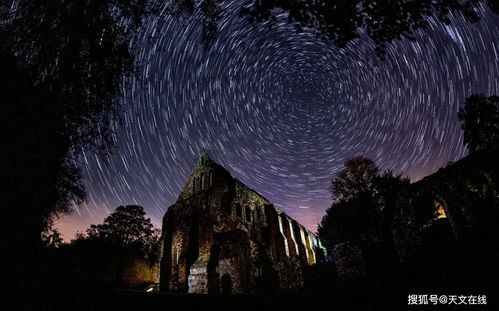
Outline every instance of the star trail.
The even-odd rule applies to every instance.
[[[480,23],[470,24],[458,17],[448,26],[431,18],[429,27],[416,33],[416,41],[398,41],[389,45],[385,59],[379,59],[374,52],[374,44],[364,36],[341,49],[307,32],[297,34],[292,26],[282,22],[271,28],[264,23],[251,24],[238,14],[239,2],[227,2],[216,38],[208,48],[201,43],[202,25],[197,18],[165,14],[149,18],[131,44],[139,66],[137,74],[126,79],[123,90],[121,121],[115,125],[117,146],[106,159],[87,151],[82,158],[82,167],[89,200],[80,206],[74,206],[75,212],[61,220],[60,227],[68,240],[76,230],[83,230],[91,223],[99,223],[120,204],[141,204],[158,227],[168,206],[175,202],[201,152],[205,149],[214,160],[229,170],[232,175],[263,195],[281,209],[313,231],[332,201],[328,188],[335,173],[341,169],[345,159],[358,155],[368,156],[383,170],[392,170],[415,181],[466,155],[457,113],[465,98],[474,93],[499,94],[499,18],[484,9]]]

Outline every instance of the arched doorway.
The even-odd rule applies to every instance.
[[[220,248],[217,244],[213,244],[210,250],[210,256],[207,267],[208,279],[208,294],[220,294],[220,281],[218,272],[216,270],[219,265],[219,258]]]
[[[226,273],[227,274],[222,275],[221,280],[221,293],[225,295],[231,294],[232,292],[232,282],[231,277],[230,275]]]

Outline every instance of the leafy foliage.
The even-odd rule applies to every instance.
[[[385,238],[390,239],[391,237],[391,227],[395,210],[399,201],[399,197],[400,193],[408,190],[410,186],[410,180],[399,175],[395,175],[390,171],[386,171],[376,177],[373,183],[375,191],[374,200],[377,206],[377,209],[381,216],[383,234]]]
[[[149,249],[157,242],[158,236],[149,218],[145,218],[145,213],[143,207],[135,205],[118,206],[113,213],[106,217],[103,224],[93,225],[87,230],[88,239],[99,239],[109,243],[124,247],[131,247],[144,250]]]
[[[52,248],[56,248],[62,245],[63,241],[61,233],[56,229],[52,228],[43,232],[42,233],[42,238],[41,236],[42,241],[46,246],[47,247]]]
[[[1,202],[5,218],[10,221],[0,226],[14,247],[30,247],[39,240],[41,232],[46,230],[56,215],[68,212],[72,201],[78,203],[86,198],[77,159],[82,150],[92,150],[106,154],[113,143],[111,123],[118,118],[119,106],[117,101],[123,76],[133,73],[134,59],[128,47],[130,37],[138,27],[148,1],[128,0],[42,0],[38,1],[8,0],[0,3],[0,82],[0,99],[2,103],[0,137],[0,164],[2,192]]]
[[[326,213],[318,227],[318,235],[328,249],[332,250],[336,244],[347,241],[351,241],[362,247],[365,252],[374,253],[377,249],[381,249],[386,253],[393,251],[391,227],[399,193],[406,190],[410,184],[409,180],[396,175],[389,171],[379,174],[378,169],[373,161],[364,157],[356,157],[345,161],[345,168],[338,173],[332,184],[332,190],[335,200],[330,208],[326,210]]]
[[[478,11],[480,5],[487,4],[495,13],[499,12],[496,0],[384,0],[380,1],[358,0],[245,0],[240,9],[241,16],[247,17],[251,23],[259,22],[264,23],[271,27],[279,23],[286,22],[294,26],[297,32],[313,32],[320,38],[327,39],[339,47],[343,47],[351,41],[360,37],[363,32],[376,44],[376,51],[379,56],[385,55],[386,44],[399,39],[405,39],[414,40],[414,34],[418,29],[422,29],[428,26],[430,17],[435,16],[443,23],[450,25],[453,15],[460,14],[470,22],[477,22],[480,18]],[[203,26],[202,42],[207,46],[215,39],[220,19],[224,11],[224,0],[175,0],[166,11],[184,16],[195,16]]]
[[[3,51],[11,54],[15,65],[23,69],[31,78],[31,84],[37,87],[46,97],[32,104],[37,105],[51,105],[51,112],[58,116],[58,129],[68,141],[66,142],[73,152],[79,152],[81,148],[92,148],[100,151],[112,141],[109,123],[117,111],[116,99],[123,76],[133,72],[133,58],[128,48],[131,32],[138,23],[146,2],[131,0],[98,1],[94,0],[80,1],[55,1],[44,0],[35,2],[29,1],[7,1],[6,5],[15,4],[15,10],[10,10],[0,30],[1,37],[7,44],[3,46]],[[127,26],[119,20],[125,19],[136,22]]]
[[[376,207],[371,197],[368,193],[364,193],[349,200],[341,200],[333,203],[331,207],[326,210],[326,214],[321,221],[318,227],[318,233],[320,238],[328,249],[332,250],[336,244],[347,241],[354,241],[360,244],[368,243],[370,241],[378,240],[379,227],[380,223],[379,219],[379,215],[376,211]]]
[[[375,163],[370,159],[360,156],[356,157],[352,158],[345,161],[345,168],[339,172],[338,171],[336,178],[332,181],[331,190],[334,200],[348,200],[354,198],[359,194],[373,191],[373,183],[378,173],[378,169]]]
[[[468,148],[471,153],[482,151],[499,151],[499,96],[491,96],[487,98],[484,94],[474,94],[467,98],[465,102],[464,107],[460,108],[458,115],[459,120],[463,122],[462,127],[464,134],[464,143]]]
[[[352,40],[360,37],[360,33],[365,33],[376,43],[378,55],[383,55],[385,51],[385,44],[398,39],[414,39],[414,32],[427,26],[429,16],[436,15],[443,22],[447,24],[451,23],[451,15],[457,13],[463,15],[469,22],[475,22],[479,20],[477,9],[481,3],[488,3],[492,9],[497,9],[494,1],[472,0],[424,0],[420,1],[404,0],[385,0],[379,1],[357,0],[319,0],[315,1],[299,0],[247,0],[241,14],[248,15],[254,21],[268,22],[272,25],[277,23],[278,15],[285,11],[289,23],[294,24],[298,33],[308,29],[342,47]]]

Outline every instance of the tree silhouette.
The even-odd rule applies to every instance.
[[[119,94],[123,76],[133,72],[133,57],[128,48],[129,37],[139,25],[147,2],[134,0],[42,0],[38,1],[8,0],[0,3],[0,100],[2,107],[0,114],[0,179],[1,191],[0,204],[3,214],[1,228],[6,254],[24,257],[21,253],[34,249],[40,241],[41,235],[56,215],[69,211],[71,202],[80,203],[85,197],[77,159],[82,150],[93,150],[104,154],[113,143],[111,123],[116,117],[119,110],[116,99]]]
[[[118,206],[114,212],[104,219],[103,224],[93,225],[86,231],[89,239],[99,239],[123,247],[133,247],[143,249],[151,248],[151,243],[154,242],[155,232],[152,224],[149,218],[145,219],[145,213],[143,207],[135,205],[128,205],[124,206]]]
[[[63,240],[61,234],[57,229],[53,228],[50,229],[43,232],[42,233],[42,238],[41,236],[42,241],[46,246],[47,247],[52,248],[56,248],[62,245],[63,244]]]
[[[392,231],[393,217],[400,193],[408,190],[410,183],[408,179],[397,176],[388,171],[378,175],[378,168],[372,160],[360,156],[345,161],[345,168],[338,173],[332,184],[332,190],[335,200],[330,208],[326,210],[326,213],[318,227],[318,236],[328,249],[333,250],[335,245],[347,241],[352,242],[361,248],[364,255],[367,259],[368,270],[380,272],[391,268],[390,266],[397,261]]]
[[[326,246],[332,250],[335,244],[346,241],[356,241],[360,243],[367,240],[372,240],[378,229],[379,222],[378,218],[377,207],[374,203],[374,193],[375,195],[374,182],[378,175],[378,169],[375,163],[371,160],[362,156],[358,156],[345,161],[345,168],[336,174],[336,178],[332,181],[331,190],[333,195],[334,201],[332,205],[327,211],[318,227],[319,236]]]
[[[375,163],[371,160],[362,156],[358,156],[353,158],[352,158],[345,161],[345,168],[336,174],[336,178],[332,181],[331,190],[334,200],[348,200],[357,196],[362,193],[367,193],[372,191],[374,185],[373,183],[378,173],[378,169]]]
[[[143,289],[146,284],[155,281],[155,274],[159,263],[160,237],[160,231],[154,228],[150,221],[145,215],[144,210],[140,205],[118,206],[115,211],[105,218],[102,224],[92,225],[87,229],[86,233],[78,232],[75,237],[70,243],[65,243],[57,248],[45,248],[46,255],[43,259],[47,262],[43,268],[48,274],[46,278],[51,287],[60,288],[62,283],[62,291],[85,291],[99,287],[110,288],[117,286],[122,286]]]
[[[410,180],[399,175],[394,175],[392,171],[386,171],[376,177],[373,183],[375,192],[374,197],[375,202],[379,205],[379,211],[383,216],[383,227],[386,234],[391,234],[391,226],[395,209],[399,200],[399,193],[408,190],[410,184]]]
[[[326,210],[326,214],[321,221],[318,227],[318,235],[322,242],[329,250],[333,250],[335,245],[347,241],[352,242],[363,249],[364,252],[369,252],[381,241],[382,235],[381,224],[382,226],[381,215],[378,211],[379,207],[373,200],[371,194],[364,192],[351,199],[334,202],[330,208]]]
[[[379,243],[376,248],[372,257],[372,263],[375,268],[380,271],[384,271],[392,269],[399,261],[394,240],[392,226],[394,222],[394,215],[396,210],[400,203],[401,195],[407,193],[410,188],[410,180],[399,175],[395,175],[390,171],[386,171],[375,178],[374,185],[375,192],[374,196],[374,200],[376,208],[377,217],[380,222],[378,228]]]
[[[241,16],[248,17],[251,23],[260,22],[271,27],[282,22],[286,22],[294,26],[297,32],[309,31],[315,33],[318,37],[326,39],[339,47],[343,47],[351,41],[360,37],[363,32],[376,44],[376,51],[379,56],[385,55],[386,44],[399,39],[405,39],[414,40],[414,31],[429,26],[429,17],[436,16],[442,23],[451,24],[453,15],[460,14],[469,22],[475,22],[480,19],[478,8],[483,4],[487,4],[494,12],[499,13],[499,6],[496,0],[423,0],[419,1],[405,0],[384,0],[380,1],[358,0],[245,0],[239,11]],[[225,0],[175,0],[167,12],[174,12],[184,16],[196,16],[203,26],[202,41],[208,47],[216,37],[219,21],[224,9]]]
[[[464,134],[464,143],[471,153],[482,151],[499,151],[499,96],[491,96],[487,98],[484,94],[474,94],[467,98],[463,107],[459,109],[458,116],[459,120],[463,122],[462,127]]]
[[[445,25],[451,23],[452,14],[461,14],[470,22],[477,22],[480,17],[476,9],[483,3],[488,4],[491,9],[497,13],[499,7],[495,0],[423,0],[419,1],[399,0],[384,0],[380,1],[356,0],[246,0],[244,8],[240,12],[244,15],[249,16],[251,21],[267,22],[271,25],[276,24],[283,12],[287,15],[287,21],[295,26],[297,32],[308,30],[331,41],[338,46],[342,47],[352,40],[360,37],[360,32],[364,33],[373,40],[377,47],[377,53],[381,56],[385,53],[385,44],[403,38],[413,40],[414,31],[428,26],[428,18],[435,14]]]

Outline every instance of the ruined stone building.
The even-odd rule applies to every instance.
[[[209,158],[208,154],[203,153],[174,205],[169,207],[163,219],[163,251],[160,276],[161,290],[182,291],[192,293],[253,293],[275,291],[281,289],[291,289],[303,286],[304,270],[307,265],[312,265],[324,258],[323,250],[317,237],[283,212],[277,209],[264,197],[231,176],[229,172]]]
[[[496,223],[499,219],[499,167],[497,154],[478,153],[469,155],[454,163],[450,163],[445,167],[399,191],[396,196],[390,227],[393,246],[399,263],[429,262],[434,270],[445,265],[448,260],[456,257],[460,248],[464,254],[489,254],[497,249],[497,239],[499,235],[499,227]],[[358,244],[351,240],[346,240],[335,245],[332,249],[339,280],[351,280],[365,275],[369,259],[362,251]]]
[[[395,243],[402,262],[419,256],[430,247],[442,248],[452,244],[457,244],[476,247],[496,247],[499,231],[497,221],[499,217],[499,167],[497,154],[475,153],[467,156],[454,163],[450,163],[445,167],[413,184],[408,195],[399,201],[398,208],[395,212],[392,227]]]

